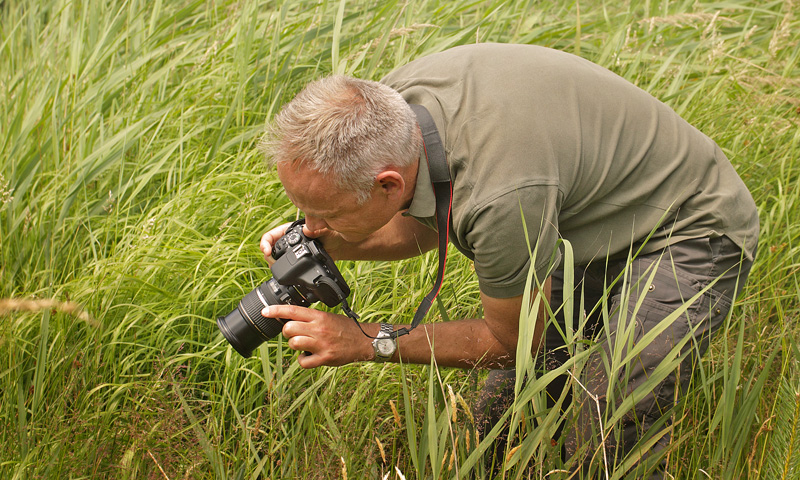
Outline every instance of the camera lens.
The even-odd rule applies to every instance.
[[[280,302],[272,290],[280,292],[284,287],[280,286],[273,278],[272,279],[263,283],[245,296],[239,303],[236,309],[223,317],[217,317],[217,323],[218,327],[226,339],[240,355],[246,358],[251,356],[253,350],[262,343],[280,334],[284,323],[279,319],[263,317],[260,312],[265,306],[289,302]]]

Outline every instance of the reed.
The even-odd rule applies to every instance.
[[[0,474],[4,478],[484,478],[490,475],[483,458],[495,431],[476,440],[468,407],[484,373],[427,366],[361,364],[304,371],[280,337],[265,344],[251,360],[239,358],[217,332],[214,320],[269,274],[257,245],[264,230],[297,214],[256,148],[272,115],[307,82],[334,71],[374,79],[412,59],[460,44],[479,42],[532,43],[573,52],[609,68],[655,95],[720,144],[752,191],[760,211],[763,235],[750,281],[700,367],[689,396],[671,411],[673,441],[667,453],[668,473],[675,478],[797,478],[797,429],[800,292],[800,80],[800,21],[797,1],[651,2],[473,1],[201,1],[6,0],[0,3],[0,296],[9,307],[0,313]],[[549,378],[536,373],[530,357],[517,366],[530,376],[507,415],[519,439],[495,459],[502,478],[566,478],[566,466],[549,441],[561,415],[544,407],[543,388]],[[401,263],[344,262],[339,266],[353,291],[352,303],[367,321],[407,322],[435,273],[435,253]],[[479,315],[478,287],[468,260],[453,253],[438,309],[427,321]],[[578,370],[587,352],[575,345],[575,357],[563,370]],[[568,307],[579,335],[581,298]],[[603,419],[612,423],[630,407],[625,403]],[[625,470],[603,471],[603,476],[625,478]],[[627,358],[619,357],[611,368],[623,369]]]

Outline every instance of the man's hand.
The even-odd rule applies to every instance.
[[[370,360],[375,356],[370,337],[366,337],[349,317],[293,305],[272,305],[262,309],[262,315],[266,317],[288,319],[281,332],[288,340],[288,347],[303,352],[297,360],[302,368],[312,368],[322,366],[339,366],[358,361]],[[376,324],[362,324],[363,329],[372,335],[377,335]]]
[[[323,245],[327,253],[335,260],[340,260],[338,253],[342,246],[349,245],[343,240],[339,234],[328,229],[322,229],[314,231],[309,230],[307,226],[303,225],[303,232],[307,237],[318,239]],[[260,248],[264,256],[270,267],[277,261],[272,257],[272,249],[276,241],[284,235],[291,223],[285,223],[266,232],[262,237],[260,243]]]
[[[275,263],[275,259],[272,256],[272,248],[277,240],[284,235],[291,223],[286,223],[270,230],[263,235],[260,242],[260,248],[264,256],[270,267]]]

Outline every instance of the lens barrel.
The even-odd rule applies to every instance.
[[[264,342],[280,334],[284,323],[281,319],[263,317],[260,312],[265,306],[282,303],[276,298],[272,291],[274,286],[280,292],[281,286],[273,279],[263,283],[246,295],[239,303],[236,309],[223,317],[217,317],[217,324],[224,337],[239,354],[246,358],[251,356],[254,349]]]

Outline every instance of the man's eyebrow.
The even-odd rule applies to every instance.
[[[328,218],[334,216],[336,212],[330,211],[310,211],[309,209],[303,208],[299,206],[290,198],[289,198],[293,205],[304,214],[307,216],[310,215],[314,217],[323,218]]]
[[[325,210],[314,212],[297,205],[295,201],[286,189],[284,187],[284,192],[292,204],[302,212],[307,215],[311,214],[312,216],[320,218],[329,218],[333,216],[340,215],[334,210]]]

